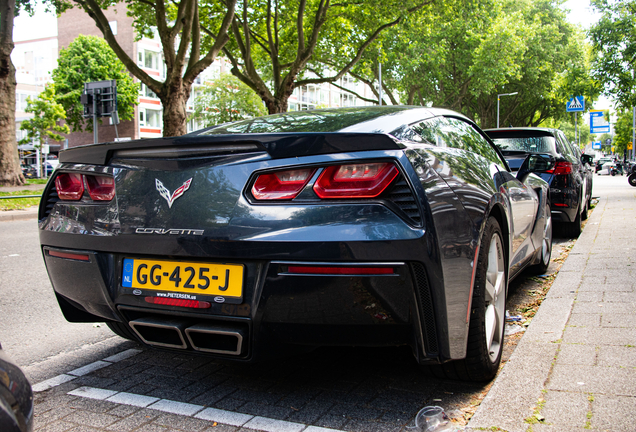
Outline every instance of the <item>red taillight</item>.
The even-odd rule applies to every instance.
[[[560,162],[556,162],[556,163],[552,169],[545,171],[546,173],[550,173],[556,175],[560,175],[569,174],[573,171],[573,166],[571,162],[567,162],[559,161]]]
[[[206,309],[211,307],[211,303],[204,301],[189,300],[179,299],[175,299],[159,297],[145,297],[145,301],[152,304],[173,306],[193,308]]]
[[[314,189],[315,193],[321,198],[371,198],[379,196],[399,173],[397,168],[391,163],[363,163],[361,164],[355,164],[332,166],[325,169],[316,182]]]
[[[113,199],[115,195],[115,188],[114,179],[113,177],[85,175],[86,181],[89,194],[92,199],[96,201],[109,201]]]
[[[56,191],[61,200],[78,200],[82,197],[84,190],[82,175],[74,173],[62,173],[57,176],[55,180]]]
[[[115,195],[115,187],[114,178],[106,176],[83,175],[76,173],[61,173],[56,177],[55,182],[56,190],[58,195],[61,200],[81,200],[84,190],[85,181],[87,189],[92,200],[99,201],[109,201],[113,199]]]
[[[256,200],[272,200],[293,199],[298,195],[309,181],[317,169],[312,168],[307,169],[302,169],[282,171],[274,173],[260,175],[257,179],[252,188],[252,194]]]
[[[394,269],[390,267],[343,267],[331,266],[327,267],[321,266],[288,266],[288,273],[297,274],[316,274],[347,275],[376,275],[395,274]]]

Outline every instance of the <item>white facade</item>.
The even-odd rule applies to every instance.
[[[28,97],[36,98],[39,93],[44,90],[45,85],[52,82],[51,75],[52,71],[57,67],[58,49],[58,45],[57,36],[45,38],[15,42],[15,46],[11,55],[11,59],[16,69],[16,138],[19,140],[23,138],[25,134],[19,129],[21,121],[34,115],[25,112]]]

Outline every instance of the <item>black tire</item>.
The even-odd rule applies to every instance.
[[[573,222],[564,223],[563,226],[562,232],[565,237],[574,238],[578,238],[581,232],[581,212],[577,211],[575,219]]]
[[[539,275],[545,274],[547,271],[550,263],[552,247],[553,231],[551,214],[550,209],[550,205],[548,202],[547,207],[547,221],[544,227],[540,256],[540,262],[529,269],[532,274]]]
[[[628,178],[628,183],[629,181],[630,186],[635,187],[636,187],[636,171],[631,173]]]
[[[112,331],[116,334],[121,337],[129,340],[138,341],[138,339],[130,330],[124,323],[112,321],[110,322],[106,322],[106,324],[109,328]]]
[[[505,307],[508,281],[507,266],[504,248],[503,236],[498,222],[494,217],[490,217],[488,221],[481,240],[471,307],[467,351],[465,359],[453,361],[440,365],[434,366],[429,369],[434,375],[445,378],[479,382],[491,380],[497,373],[500,365],[504,342],[504,331]]]
[[[616,175],[616,171],[612,170],[610,170],[611,174],[611,176],[615,176]]]

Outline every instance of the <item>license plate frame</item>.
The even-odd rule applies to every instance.
[[[121,284],[122,288],[133,290],[134,295],[149,295],[164,297],[185,298],[196,300],[212,299],[217,303],[242,303],[245,268],[243,264],[202,262],[156,259],[125,257],[122,263],[122,275]]]

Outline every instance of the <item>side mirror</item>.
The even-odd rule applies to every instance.
[[[521,165],[517,174],[517,179],[523,183],[527,177],[530,173],[539,172],[543,172],[551,170],[555,165],[555,160],[553,156],[546,154],[529,154],[525,159]]]

